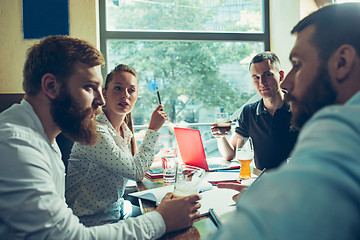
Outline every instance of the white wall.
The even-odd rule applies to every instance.
[[[277,54],[281,62],[282,68],[285,72],[285,74],[289,72],[291,68],[291,65],[288,59],[291,50],[293,46],[295,41],[295,37],[290,34],[290,32],[295,24],[299,21],[300,17],[300,0],[270,0],[270,35],[271,51]]]
[[[292,29],[302,18],[306,16],[313,11],[317,9],[316,5],[314,0],[270,0],[270,41],[271,41],[270,45],[271,51],[277,54],[280,59],[282,67],[286,74],[290,71],[291,65],[289,59],[289,54],[295,42],[295,36],[292,36],[290,33]]]
[[[0,54],[0,93],[23,93],[22,86],[22,71],[26,56],[26,50],[39,40],[24,40],[22,33],[22,0],[0,0]],[[88,41],[98,47],[97,20],[97,0],[69,0],[70,35],[70,36],[80,38]]]

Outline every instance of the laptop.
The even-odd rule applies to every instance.
[[[178,146],[180,154],[182,160],[185,164],[201,168],[207,171],[211,171],[227,169],[235,169],[240,167],[240,163],[233,161],[226,161],[223,157],[206,158],[206,157],[201,137],[200,131],[196,129],[182,128],[178,127],[174,127],[174,131]]]

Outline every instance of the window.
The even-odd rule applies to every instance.
[[[155,89],[159,87],[162,103],[164,104],[171,123],[199,129],[202,134],[204,144],[216,144],[216,140],[209,136],[210,129],[209,125],[214,121],[216,112],[224,111],[232,115],[256,93],[252,84],[248,69],[249,62],[256,53],[269,49],[269,0],[135,0],[99,0],[101,50],[105,57],[107,63],[104,76],[117,65],[121,63],[133,66],[138,73],[139,81],[139,97],[133,112],[133,116],[137,132],[136,137],[141,143],[141,134],[143,129],[147,128],[152,112],[158,104]],[[161,130],[161,136],[157,146],[157,150],[163,147],[174,146],[176,142],[170,128],[171,124],[167,124]],[[204,146],[209,156],[219,155],[217,149],[212,146]]]

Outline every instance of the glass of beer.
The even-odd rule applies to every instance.
[[[241,167],[240,168],[240,179],[248,179],[251,177],[251,173],[250,164],[254,157],[254,152],[253,147],[252,140],[250,137],[244,142],[246,143],[242,142],[245,140],[239,139],[237,140],[236,153],[236,158],[240,163]]]
[[[199,193],[199,185],[205,173],[204,169],[199,168],[179,163],[175,172],[175,176],[174,191],[173,193],[175,198],[178,198],[188,196],[194,194]]]
[[[228,131],[230,131],[231,127],[231,124],[229,120],[227,119],[229,118],[227,113],[217,113],[215,122],[217,125],[216,129],[217,128],[219,132],[220,133],[222,134]]]

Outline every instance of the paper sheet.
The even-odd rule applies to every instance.
[[[239,170],[235,171],[231,170],[227,170],[225,171],[221,171],[209,172],[204,176],[204,180],[210,182],[226,181],[233,180],[237,180],[239,177]]]
[[[239,192],[229,189],[220,189],[214,186],[211,190],[205,191],[199,194],[203,197],[200,201],[201,207],[199,210],[201,216],[208,213],[209,208],[212,208],[219,212],[224,212],[230,206],[236,203],[232,200],[232,196]],[[173,192],[173,186],[166,186],[164,187],[156,188],[142,191],[138,192],[130,193],[129,195],[156,202],[157,206],[161,202],[162,198],[166,195],[167,192]]]

